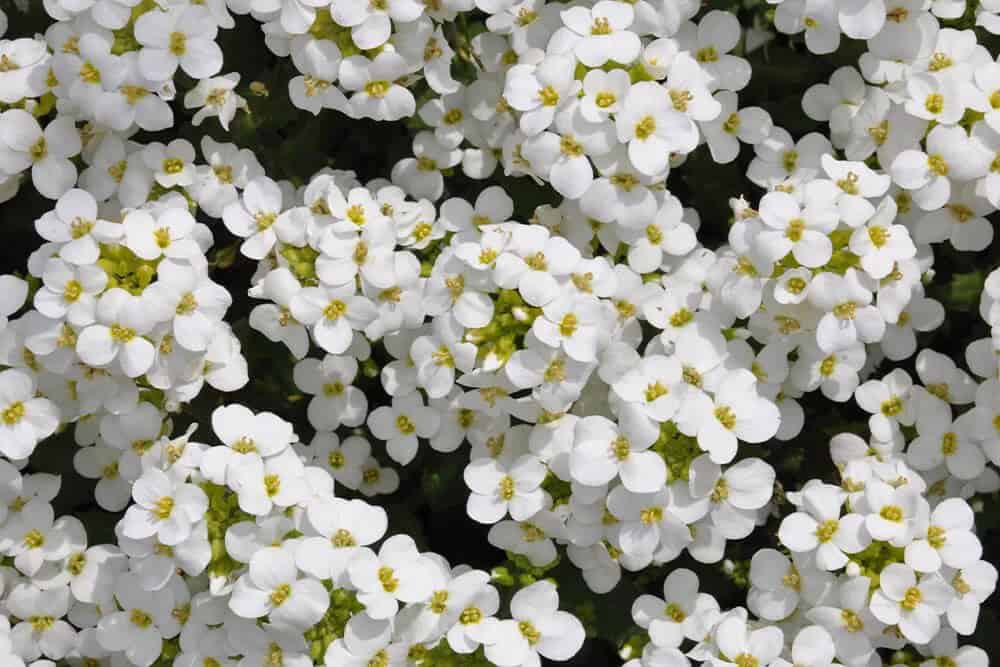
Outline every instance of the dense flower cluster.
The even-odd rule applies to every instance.
[[[982,649],[962,645],[998,580],[975,531],[975,496],[1000,491],[1000,270],[987,277],[979,312],[994,334],[968,346],[965,365],[917,344],[917,335],[942,325],[945,309],[924,290],[934,277],[935,244],[965,253],[990,247],[995,232],[986,216],[1000,207],[1000,66],[977,40],[977,31],[1000,32],[1000,4],[951,0],[774,1],[773,25],[819,55],[838,49],[842,36],[868,43],[858,62],[805,93],[803,111],[830,129],[795,139],[760,108],[738,106],[752,70],[742,55],[771,36],[694,2],[389,0],[44,0],[52,23],[44,35],[0,41],[0,202],[31,186],[53,206],[33,224],[42,241],[23,277],[0,275],[0,664],[12,665],[346,666],[489,664],[511,667],[571,659],[584,645],[585,623],[564,609],[549,572],[566,558],[596,596],[613,590],[625,572],[664,571],[663,597],[641,594],[630,611],[643,636],[620,650],[629,667],[878,665],[886,651],[909,650],[914,665],[988,665]],[[264,84],[244,86],[220,46],[221,34],[247,13],[261,25],[267,49],[292,63],[287,97],[299,109],[417,125],[411,153],[384,178],[364,182],[351,170],[324,168],[301,184],[270,178],[252,150],[210,138],[143,139],[174,128],[179,95],[197,127],[208,120],[226,130]],[[509,573],[453,564],[389,529],[387,511],[363,499],[393,493],[422,448],[462,458],[469,519],[489,526],[488,541],[524,572],[512,594]],[[186,407],[204,392],[236,392],[253,374],[227,313],[235,299],[250,298],[250,332],[288,348],[309,425],[220,400],[208,423],[184,429]],[[736,160],[744,143],[754,152],[746,177],[764,192],[754,204],[734,197],[726,244],[705,247],[699,214],[667,189],[667,177],[697,150],[721,165]],[[807,425],[801,401],[815,391],[831,404],[853,401],[869,415],[867,436],[842,432],[828,446],[837,473],[785,489],[761,445],[793,440]],[[95,503],[120,515],[113,544],[91,545],[80,518],[54,515],[59,477],[24,471],[58,430],[79,445],[72,466],[96,484]],[[773,519],[780,549],[760,549],[749,562],[746,607],[723,609],[690,569],[667,565],[681,557],[732,568],[725,547]],[[497,184],[466,200],[445,187],[456,168],[472,179],[526,176],[559,196],[518,222],[512,196]],[[232,294],[213,279],[222,234],[239,238],[232,251],[257,264],[245,294]],[[916,375],[880,364],[912,359]]]

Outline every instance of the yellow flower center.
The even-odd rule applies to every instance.
[[[364,85],[364,91],[369,97],[380,99],[386,96],[391,86],[391,82],[384,80],[379,80],[375,81],[370,81]]]
[[[542,106],[551,107],[555,106],[559,103],[560,97],[559,93],[550,85],[547,85],[540,89],[538,93]]]
[[[515,495],[515,481],[511,476],[506,475],[499,481],[499,495],[503,500],[508,501],[512,500]]]
[[[342,300],[336,299],[328,303],[328,304],[324,309],[323,314],[326,319],[330,321],[335,321],[345,314],[347,311],[347,305]]]
[[[896,505],[886,505],[880,510],[879,515],[885,520],[897,523],[903,522],[903,512],[902,508]]]
[[[906,592],[903,599],[900,604],[903,609],[910,611],[915,610],[922,600],[922,594],[918,587],[910,587]]]
[[[378,579],[381,584],[384,591],[390,593],[394,592],[398,588],[399,580],[394,575],[394,571],[391,567],[383,566],[378,569],[377,575]]]
[[[264,487],[266,495],[270,498],[272,498],[280,492],[281,488],[281,478],[276,474],[269,474],[264,476]]]
[[[172,54],[179,57],[186,53],[186,46],[187,36],[183,33],[174,31],[170,34],[168,48]]]
[[[269,597],[271,603],[273,607],[279,607],[285,603],[291,595],[292,589],[290,585],[284,582],[272,591]]]
[[[930,93],[925,100],[925,109],[932,114],[938,114],[942,112],[944,108],[944,97],[939,93]]]
[[[656,122],[653,116],[647,115],[637,122],[634,128],[635,137],[640,140],[646,140],[656,132]]]
[[[839,521],[836,519],[828,519],[819,524],[815,532],[818,540],[822,543],[827,543],[834,537],[839,527]]]
[[[15,401],[7,406],[0,414],[0,417],[5,425],[12,426],[20,422],[24,417],[26,413],[26,409],[22,401]]]
[[[735,414],[729,406],[720,406],[715,409],[714,413],[715,417],[727,430],[731,430],[735,427],[737,419]]]
[[[171,515],[175,502],[173,498],[168,496],[164,496],[157,500],[152,509],[151,512],[157,519],[162,521],[168,519]]]
[[[129,617],[132,624],[141,629],[147,629],[153,622],[151,615],[144,611],[139,609],[133,609],[130,613]]]
[[[617,100],[616,95],[612,92],[606,91],[602,91],[595,96],[595,104],[600,108],[605,109],[615,104]]]
[[[415,431],[415,426],[408,416],[404,415],[399,415],[396,419],[396,425],[399,432],[405,435],[412,435]]]

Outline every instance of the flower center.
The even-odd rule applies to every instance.
[[[167,174],[173,175],[181,172],[184,168],[184,162],[178,158],[167,158],[162,162],[163,171]]]
[[[284,582],[272,591],[269,597],[272,606],[279,607],[286,602],[291,595],[292,589],[290,585]]]
[[[629,440],[624,436],[618,436],[611,444],[611,451],[613,455],[617,460],[622,461],[628,459],[631,449]]]
[[[890,233],[886,228],[879,226],[871,226],[868,230],[869,239],[875,248],[880,248],[886,245],[890,237]]]
[[[113,341],[120,343],[127,343],[135,339],[136,333],[134,329],[115,323],[110,327],[110,335]]]
[[[0,417],[5,425],[12,426],[20,422],[24,417],[26,413],[26,409],[24,403],[20,401],[15,401],[7,406],[0,414]]]
[[[538,643],[541,638],[541,634],[530,621],[522,621],[518,623],[518,628],[523,637],[527,640],[530,645],[534,645]]]
[[[656,132],[656,122],[653,116],[647,115],[637,122],[634,128],[634,133],[637,139],[642,140],[646,140]]]
[[[707,47],[702,47],[696,51],[696,61],[704,63],[717,62],[719,59],[719,55],[714,46],[709,46]]]
[[[179,57],[186,53],[186,48],[187,36],[181,32],[175,31],[170,34],[168,46],[169,51],[174,55]]]
[[[957,438],[957,434],[953,432],[947,432],[942,436],[941,447],[941,451],[944,456],[949,457],[955,454],[958,449]]]
[[[374,81],[370,81],[364,85],[364,92],[371,97],[379,99],[384,98],[390,89],[391,83],[386,80],[378,80]]]
[[[796,243],[801,241],[806,227],[804,221],[799,218],[789,221],[785,234],[786,238]]]
[[[164,496],[157,500],[152,509],[151,512],[157,519],[162,521],[168,519],[171,515],[175,502],[173,498],[169,496]]]
[[[845,302],[835,306],[832,312],[836,318],[844,321],[856,319],[856,302]]]
[[[667,618],[669,618],[676,623],[681,623],[686,619],[686,615],[681,606],[671,601],[666,607],[664,613]]]
[[[836,519],[828,519],[819,524],[815,532],[818,540],[822,543],[827,543],[833,538],[839,528],[839,521]]]
[[[727,430],[731,430],[735,427],[737,419],[735,414],[729,406],[720,406],[715,409],[714,414],[716,418]]]
[[[591,29],[591,35],[608,35],[613,32],[608,19],[604,17],[599,17],[594,19]]]
[[[906,592],[903,599],[900,604],[905,610],[910,611],[915,610],[922,600],[922,594],[918,587],[910,587]]]
[[[559,93],[551,85],[547,85],[540,89],[538,93],[542,106],[551,107],[555,106],[559,103],[560,97]]]
[[[330,302],[324,309],[323,314],[326,319],[331,321],[335,321],[345,314],[347,310],[347,306],[343,301],[336,299]]]
[[[949,171],[949,167],[944,157],[939,154],[930,154],[927,159],[928,169],[939,176],[946,176]]]
[[[351,532],[342,528],[337,530],[331,538],[332,545],[336,548],[347,548],[357,546],[357,543]]]
[[[281,478],[276,474],[269,474],[264,476],[264,487],[266,495],[270,498],[272,498],[280,492],[281,486]]]
[[[568,313],[564,315],[559,324],[559,332],[561,336],[566,337],[572,336],[578,328],[578,317],[572,313]]]
[[[944,97],[939,93],[930,93],[925,100],[925,109],[932,114],[940,114],[944,108]]]
[[[396,425],[399,432],[405,435],[412,435],[415,431],[415,426],[408,416],[404,415],[399,415],[396,419]]]
[[[641,522],[647,525],[654,525],[659,523],[663,517],[663,508],[655,506],[642,509],[640,512],[640,518]]]
[[[880,510],[879,515],[884,519],[891,522],[901,523],[903,518],[903,509],[897,505],[886,505]]]
[[[515,480],[510,475],[506,475],[499,481],[499,494],[502,499],[506,501],[509,501],[513,499],[515,495]]]
[[[48,152],[46,139],[42,135],[29,149],[29,155],[34,162],[38,162],[46,157]]]
[[[23,546],[28,549],[37,549],[41,547],[45,544],[45,537],[43,533],[37,529],[30,529],[25,535],[23,541]]]
[[[89,84],[98,84],[101,80],[101,73],[94,65],[89,62],[85,62],[81,67],[79,71],[79,76],[82,81]]]
[[[391,567],[383,566],[378,569],[377,576],[380,583],[384,591],[388,593],[392,593],[398,588],[399,580],[394,575],[394,571]]]
[[[151,615],[144,611],[139,609],[133,609],[130,613],[129,617],[132,624],[141,629],[147,629],[153,622]]]
[[[483,617],[481,610],[476,607],[471,606],[464,609],[459,616],[459,622],[463,625],[474,625],[480,623]]]

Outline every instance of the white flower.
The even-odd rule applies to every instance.
[[[352,385],[358,370],[358,363],[353,357],[328,355],[321,361],[314,359],[305,359],[296,364],[294,371],[295,384],[304,392],[314,395],[309,404],[307,414],[311,425],[318,430],[334,430],[342,424],[352,427],[362,424],[368,412],[368,402],[363,392]]]
[[[817,325],[816,340],[822,351],[830,353],[845,349],[858,342],[870,343],[880,340],[885,331],[885,322],[876,307],[871,305],[873,293],[866,288],[856,270],[850,269],[843,275],[825,272],[815,277],[809,287],[809,301],[825,312]]]
[[[0,276],[0,334],[6,328],[9,317],[19,310],[24,304],[28,294],[28,283],[17,276],[5,274]]]
[[[756,377],[747,369],[738,369],[727,373],[721,380],[714,396],[701,392],[691,392],[679,412],[677,423],[683,433],[697,437],[699,447],[710,454],[713,461],[720,464],[732,461],[737,451],[738,440],[753,443],[763,442],[773,437],[777,431],[780,421],[779,410],[774,403],[758,394],[756,386]]]
[[[159,657],[162,648],[163,628],[170,624],[174,597],[169,588],[149,593],[141,588],[137,574],[125,573],[117,578],[114,589],[115,598],[121,611],[114,611],[102,617],[97,627],[97,640],[106,651],[122,651],[126,658],[139,667],[148,667]]]
[[[870,539],[864,527],[865,517],[856,513],[849,513],[841,516],[841,507],[847,494],[832,485],[821,484],[807,487],[802,493],[802,510],[789,515],[782,522],[778,532],[780,541],[792,551],[798,553],[815,551],[816,566],[823,570],[832,571],[845,566],[848,561],[846,554],[856,553],[868,546]]]
[[[511,611],[512,619],[500,621],[495,630],[495,641],[486,646],[486,656],[491,662],[502,667],[513,667],[538,660],[537,655],[553,660],[560,661],[567,660],[579,651],[584,641],[584,628],[578,619],[570,613],[558,610],[559,600],[555,585],[548,581],[539,581],[519,590],[511,600]]]
[[[205,7],[197,5],[172,7],[165,11],[150,11],[141,15],[135,24],[135,38],[143,47],[139,54],[139,66],[146,77],[155,82],[165,81],[172,78],[179,65],[191,78],[202,79],[213,76],[221,70],[223,59],[222,51],[215,41],[218,25]]]
[[[0,102],[11,105],[22,99],[41,97],[46,91],[44,71],[50,57],[43,40],[24,37],[19,39],[5,40],[0,45],[0,59],[7,64],[0,74]],[[0,36],[5,31],[0,30]],[[4,20],[0,19],[0,25]]]
[[[23,620],[11,629],[11,640],[17,653],[26,659],[34,660],[41,656],[56,660],[60,660],[76,647],[77,634],[73,627],[63,619],[69,610],[71,598],[69,588],[64,585],[44,590],[30,584],[20,583],[10,591],[6,603],[10,613]]]
[[[283,508],[296,504],[303,500],[308,490],[303,464],[290,448],[281,453],[265,460],[256,455],[244,456],[230,463],[228,478],[228,482],[237,493],[240,508],[249,513],[258,516],[268,515],[275,506]]]
[[[69,159],[81,151],[81,139],[72,120],[66,116],[61,116],[51,121],[44,130],[30,113],[16,108],[0,113],[0,175],[15,175],[30,167],[34,186],[40,194],[50,199],[57,199],[73,187],[77,177],[76,168]]]
[[[382,406],[372,411],[368,418],[368,425],[375,437],[385,441],[387,453],[393,460],[402,465],[410,463],[416,455],[418,446],[418,437],[430,438],[437,432],[441,418],[435,409],[425,406],[419,392],[393,398],[391,406]]]
[[[152,172],[157,183],[164,188],[169,188],[177,186],[188,186],[194,183],[196,173],[194,165],[195,157],[194,147],[187,141],[183,139],[176,139],[165,145],[159,142],[153,142],[147,145],[142,152],[142,159],[148,169]]]
[[[816,667],[830,667],[833,663],[836,653],[836,647],[834,641],[827,630],[818,625],[811,625],[800,630],[796,635],[792,645],[791,657],[794,663],[789,663],[781,658],[772,663],[777,667],[791,667],[795,665],[812,665]]]
[[[689,117],[674,108],[668,93],[664,88],[654,82],[640,82],[631,87],[624,101],[622,110],[615,116],[618,140],[628,144],[628,157],[641,173],[650,176],[659,176],[668,169],[670,152],[689,153],[697,144],[699,135],[697,127]]]
[[[412,603],[424,601],[431,596],[432,584],[429,574],[430,565],[424,561],[426,557],[419,554],[412,539],[404,535],[395,535],[384,541],[377,555],[367,549],[358,552],[350,564],[348,570],[351,583],[358,589],[358,601],[365,605],[367,614],[376,619],[391,618],[397,611],[399,602]]]
[[[608,483],[618,475],[627,489],[637,493],[651,493],[660,490],[666,482],[666,465],[660,455],[648,450],[659,435],[659,429],[645,421],[629,420],[623,416],[620,427],[606,418],[599,416],[587,416],[577,422],[574,434],[575,443],[569,458],[570,471],[574,480],[584,485],[597,486]]]
[[[547,467],[534,455],[527,454],[510,463],[490,458],[475,459],[464,470],[464,480],[471,490],[466,507],[469,516],[480,523],[493,524],[504,518],[508,512],[515,521],[524,521],[545,507],[547,495],[540,487],[548,472]]]
[[[92,366],[104,366],[116,360],[127,377],[137,377],[145,373],[152,364],[155,351],[152,344],[143,336],[150,332],[154,324],[153,316],[143,298],[134,296],[120,288],[113,288],[102,294],[97,307],[97,323],[90,325],[79,334],[76,345],[77,353],[84,362]]]
[[[710,596],[698,592],[699,583],[697,575],[689,569],[679,568],[671,571],[663,582],[663,598],[647,594],[640,595],[633,603],[631,613],[636,623],[649,632],[650,638],[657,647],[678,648],[685,638],[701,640],[694,632],[697,628],[696,615],[708,602]]]
[[[350,346],[354,330],[362,330],[376,315],[375,305],[368,299],[355,293],[355,287],[351,284],[339,287],[306,287],[291,298],[290,309],[295,319],[305,325],[312,327],[313,336],[318,345],[327,352],[333,354],[343,354]]]
[[[579,61],[589,68],[600,67],[610,60],[621,65],[629,65],[638,57],[641,47],[641,42],[636,34],[628,30],[634,19],[634,9],[629,5],[625,5],[607,0],[601,0],[591,8],[580,6],[574,6],[561,12],[561,17],[565,25],[579,37],[573,50]]]
[[[193,524],[203,520],[208,506],[207,496],[197,485],[180,482],[155,468],[145,471],[133,486],[132,493],[136,503],[128,509],[122,523],[122,533],[132,539],[141,540],[155,535],[159,542],[168,546],[173,546],[185,541],[190,536]]]
[[[879,480],[870,480],[865,487],[865,500],[868,512],[865,522],[866,528],[874,539],[889,542],[895,546],[905,546],[912,540],[917,527],[917,521],[921,507],[926,501],[914,490],[906,486],[895,488]]]
[[[240,76],[237,72],[222,76],[202,79],[185,95],[184,104],[186,108],[199,108],[192,120],[193,125],[200,125],[205,118],[215,116],[219,118],[220,125],[228,131],[230,123],[239,109],[247,109],[247,103],[245,99],[233,91],[240,81]]]
[[[974,515],[967,502],[960,498],[948,498],[935,507],[927,521],[926,532],[923,536],[918,535],[905,549],[905,563],[916,571],[922,573],[937,572],[943,564],[956,570],[970,566],[982,556],[982,545],[973,532]]]
[[[0,453],[12,460],[17,461],[27,459],[32,453],[39,442],[55,432],[60,420],[60,412],[58,406],[46,398],[36,397],[36,387],[34,375],[16,368],[0,372]]]
[[[914,257],[916,253],[916,249],[905,225],[891,224],[896,215],[897,207],[893,198],[885,197],[875,213],[863,226],[858,228],[852,233],[849,243],[850,250],[860,257],[861,266],[873,278],[882,279],[892,272],[896,262]]]
[[[342,57],[341,51],[335,43],[329,40],[317,40],[309,36],[297,37],[291,41],[291,58],[297,70],[302,74],[291,79],[288,84],[289,96],[293,104],[316,115],[324,108],[329,108],[347,112],[348,102],[342,91],[335,85]]]
[[[916,574],[910,567],[899,563],[891,563],[882,570],[879,577],[879,589],[873,593],[870,605],[872,613],[883,623],[897,625],[904,636],[914,643],[921,644],[929,642],[940,630],[940,617],[947,609],[953,595],[951,588],[939,574],[924,575],[918,582]]]
[[[721,653],[729,659],[714,658],[710,660],[713,667],[729,667],[734,665],[749,664],[752,660],[764,665],[772,663],[781,653],[783,645],[783,632],[777,626],[768,626],[754,630],[750,630],[745,619],[734,615],[726,618],[715,628],[713,635]]]
[[[334,498],[312,502],[307,507],[308,522],[320,536],[305,538],[295,549],[296,563],[300,569],[320,579],[331,579],[339,584],[344,583],[348,567],[359,552],[384,537],[387,525],[386,510],[357,499],[349,500]]]
[[[827,235],[834,230],[839,220],[836,210],[824,201],[811,202],[807,199],[805,208],[801,208],[793,196],[783,192],[770,192],[762,198],[759,206],[760,218],[769,229],[762,230],[758,235],[755,246],[766,262],[776,262],[790,252],[797,261],[804,266],[812,268],[820,267],[828,262],[832,254],[832,243]]]
[[[754,554],[750,566],[750,578],[751,588],[747,596],[747,606],[758,617],[772,621],[780,621],[787,618],[800,608],[808,609],[826,596],[834,580],[833,575],[818,570],[802,558],[790,559],[774,549],[761,549]]]
[[[276,626],[301,632],[318,622],[323,617],[330,603],[329,593],[319,581],[310,577],[300,577],[293,555],[285,548],[271,547],[257,550],[250,560],[249,571],[238,579],[229,600],[229,608],[241,618],[259,618],[266,615],[269,621]]]
[[[351,56],[343,60],[340,66],[340,80],[344,88],[355,93],[350,98],[351,112],[358,116],[391,121],[410,116],[414,113],[416,104],[412,92],[395,82],[407,72],[407,64],[399,54],[388,51],[382,51],[372,61],[363,56]]]
[[[505,79],[504,90],[504,97],[512,108],[522,112],[519,119],[519,126],[526,136],[534,136],[548,128],[552,123],[558,110],[566,107],[574,97],[580,85],[574,78],[575,58],[567,54],[554,54],[547,57],[538,65],[520,64],[516,65],[509,70]]]

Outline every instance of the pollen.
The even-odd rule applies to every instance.
[[[384,80],[373,80],[365,84],[364,91],[370,97],[378,99],[384,98],[387,94],[391,87],[391,82]]]
[[[177,31],[170,33],[168,47],[169,51],[174,55],[179,57],[185,54],[187,50],[186,46],[187,36],[183,33]]]

